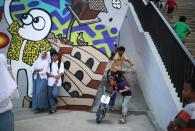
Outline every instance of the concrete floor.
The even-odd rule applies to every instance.
[[[56,113],[57,114],[48,115],[47,112],[43,113],[36,114],[32,113],[29,109],[23,109],[21,110],[15,110],[15,131],[66,131],[64,130],[73,131],[103,131],[155,131],[147,116],[143,114],[137,115],[133,115],[133,114],[128,116],[128,123],[122,125],[117,123],[119,118],[120,120],[120,115],[118,114],[108,113],[106,114],[106,118],[103,120],[101,124],[96,124],[95,117],[96,119],[96,117],[95,113],[84,112],[78,111],[73,111],[61,110]]]
[[[155,124],[155,119],[151,119],[151,114],[146,103],[141,90],[136,76],[136,73],[133,69],[125,74],[126,79],[131,87],[133,94],[129,107],[129,112],[128,121],[125,125],[118,124],[118,119],[120,119],[120,112],[118,111],[106,114],[106,118],[104,120],[102,124],[96,124],[96,117],[95,113],[76,111],[61,110],[56,113],[57,114],[49,115],[46,113],[48,112],[36,114],[32,113],[30,109],[14,109],[15,119],[15,131],[66,131],[64,130],[73,131],[89,131],[87,130],[94,131],[155,131],[159,130]],[[99,89],[91,112],[96,112],[99,104],[102,93],[102,89],[100,87]],[[104,75],[104,77],[102,81],[102,85],[108,86]]]

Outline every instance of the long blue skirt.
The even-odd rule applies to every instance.
[[[10,110],[6,112],[0,114],[0,131],[14,131],[14,116],[12,111]]]
[[[47,80],[45,79],[41,79],[39,75],[38,74],[36,79],[33,79],[33,86],[32,101],[32,110],[41,109],[48,109],[49,105],[48,107],[48,102],[47,87]]]

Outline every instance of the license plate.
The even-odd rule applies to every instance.
[[[110,97],[107,95],[102,95],[101,99],[101,103],[108,104],[110,100]]]

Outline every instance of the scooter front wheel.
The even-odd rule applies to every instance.
[[[105,113],[103,109],[101,109],[102,107],[100,104],[98,111],[96,115],[96,121],[98,124],[101,123],[103,118],[105,117]]]
[[[103,118],[101,116],[97,116],[96,119],[96,121],[98,124],[101,123]]]

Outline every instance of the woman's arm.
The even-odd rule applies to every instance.
[[[34,63],[31,68],[32,74],[37,74],[41,71],[43,70],[40,69],[35,69],[34,67]]]
[[[123,93],[129,91],[131,89],[127,86],[125,86],[125,89],[118,91],[121,93]]]
[[[48,67],[49,69],[49,64],[45,64],[44,68],[40,70],[37,70],[40,72],[37,72],[41,75],[46,75],[47,73]]]

